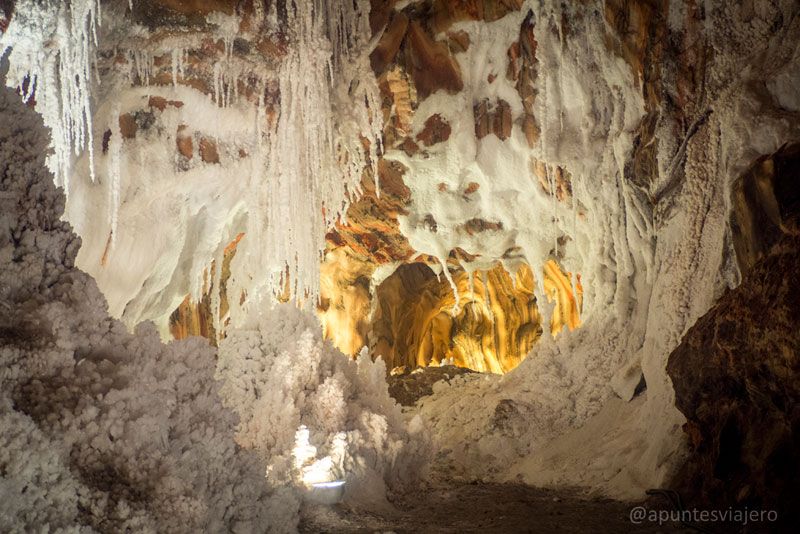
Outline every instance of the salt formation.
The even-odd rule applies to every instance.
[[[570,271],[582,273],[584,292],[583,327],[554,341],[545,339],[518,368],[501,378],[464,375],[439,388],[418,407],[453,471],[470,477],[589,487],[618,497],[633,498],[667,481],[681,458],[682,417],[674,407],[674,392],[665,371],[666,360],[686,330],[737,277],[726,233],[730,184],[756,155],[775,151],[785,139],[800,136],[799,130],[777,111],[764,117],[762,107],[770,100],[759,92],[760,81],[776,77],[782,81],[766,87],[791,87],[800,74],[795,55],[798,24],[795,4],[778,2],[754,16],[726,3],[707,7],[705,37],[716,52],[706,68],[703,101],[682,131],[671,108],[660,114],[657,140],[659,176],[645,187],[631,183],[627,169],[636,130],[646,111],[640,83],[624,60],[609,52],[602,9],[588,6],[529,1],[520,12],[491,23],[458,23],[452,29],[466,31],[473,46],[455,55],[464,77],[465,91],[454,95],[438,92],[421,102],[414,119],[415,132],[433,112],[442,115],[452,127],[451,139],[429,149],[425,158],[395,151],[386,154],[409,167],[404,179],[412,190],[411,212],[400,222],[414,249],[445,259],[455,247],[481,256],[479,261],[509,261],[508,251],[516,251],[533,266],[557,257]],[[523,103],[502,75],[508,67],[507,51],[529,7],[537,46],[536,116],[541,133],[537,146],[529,147],[517,121],[505,142],[493,135],[477,140],[473,134],[472,101],[503,99],[511,108],[512,120],[520,116]],[[554,202],[546,190],[530,186],[530,157],[567,170],[572,178],[572,202]],[[473,236],[462,230],[471,217],[500,223],[491,235]],[[675,93],[675,59],[662,63],[663,90]],[[472,181],[480,185],[477,202],[458,194]],[[789,21],[777,37],[768,33],[780,20]],[[435,233],[424,221],[428,213],[437,217]],[[646,384],[646,393],[630,402],[639,383]],[[682,27],[671,29],[681,37]]]
[[[271,515],[271,498],[263,482],[263,465],[254,454],[237,447],[233,440],[236,417],[222,406],[214,383],[214,352],[198,340],[162,345],[152,325],[144,324],[131,336],[122,323],[106,316],[104,300],[92,279],[72,266],[80,243],[66,223],[58,220],[65,201],[43,164],[47,137],[36,114],[22,106],[17,96],[5,89],[0,92],[0,206],[0,287],[3,293],[0,314],[0,440],[0,530],[13,533],[34,530],[116,531],[211,530],[260,531],[270,522],[281,531],[294,523],[293,516]]]
[[[37,107],[52,130],[55,156],[50,165],[64,187],[71,186],[66,215],[84,241],[77,263],[95,277],[114,314],[132,327],[145,319],[155,319],[165,334],[167,318],[188,292],[199,299],[210,263],[239,233],[246,233],[231,267],[230,293],[249,295],[242,305],[262,301],[262,295],[285,294],[311,306],[319,296],[319,267],[326,229],[343,216],[350,200],[358,196],[363,172],[373,177],[381,145],[382,119],[377,87],[369,67],[370,35],[368,1],[342,2],[327,0],[288,3],[285,14],[259,12],[250,25],[287,41],[286,54],[273,65],[256,67],[233,56],[234,39],[240,34],[241,16],[212,13],[205,20],[225,49],[213,66],[213,103],[201,92],[184,83],[186,50],[200,48],[200,36],[179,35],[156,47],[141,46],[149,31],[131,23],[128,3],[112,2],[104,7],[102,32],[96,1],[34,3],[27,0],[19,3],[12,27],[0,37],[0,50],[11,49],[9,85],[24,87],[26,98],[36,88]],[[164,139],[190,138],[217,146],[222,139],[230,150],[198,165],[177,160],[164,150]],[[141,113],[153,95],[178,103],[155,116],[159,135],[145,131],[152,123],[151,115]],[[155,85],[157,58],[169,58],[172,86]],[[110,69],[95,65],[95,45],[116,60]],[[238,325],[250,312],[240,309],[234,300],[230,319]],[[245,99],[239,92],[240,86],[251,84],[257,92]],[[120,131],[119,122],[126,119],[138,135]],[[106,129],[106,137],[93,133],[93,127]],[[96,70],[100,84],[92,83],[92,70]],[[59,66],[58,77],[48,74]],[[172,222],[163,225],[165,212]],[[65,80],[78,79],[77,87]]]
[[[367,43],[363,40],[370,32],[367,16],[369,9],[368,2],[334,2],[318,0],[289,5],[287,25],[295,30],[296,42],[282,61],[278,76],[280,83],[280,115],[273,130],[259,131],[259,139],[266,138],[266,146],[259,144],[256,158],[266,158],[264,178],[257,172],[253,174],[257,203],[250,208],[257,222],[263,216],[266,224],[258,225],[252,243],[234,259],[234,269],[245,262],[251,262],[243,272],[250,276],[264,270],[270,272],[271,282],[268,286],[280,292],[288,284],[291,294],[315,304],[319,295],[319,265],[322,260],[325,232],[346,211],[349,198],[359,194],[361,174],[368,167],[374,176],[382,127],[376,84],[369,68]],[[243,284],[235,271],[234,288],[245,289],[258,300],[258,287],[248,280]],[[365,136],[370,151],[365,154],[360,135]]]
[[[65,202],[44,167],[45,132],[33,111],[26,109],[11,91],[0,92],[0,163],[0,215],[0,290],[0,427],[0,530],[13,532],[71,528],[77,531],[290,532],[296,528],[303,484],[334,477],[348,481],[346,498],[351,504],[380,502],[388,487],[412,481],[425,457],[418,439],[408,432],[397,407],[388,395],[384,367],[364,356],[356,364],[322,341],[320,325],[309,315],[288,304],[263,317],[255,329],[235,331],[223,344],[215,371],[215,354],[200,338],[163,345],[152,323],[143,323],[130,335],[122,323],[107,316],[103,298],[93,280],[73,266],[80,241],[58,217]],[[295,435],[303,426],[309,429],[309,455],[294,465]]]
[[[386,486],[396,487],[415,480],[426,457],[420,424],[412,425],[413,433],[409,434],[399,408],[389,396],[385,378],[386,370],[381,359],[373,363],[364,350],[357,362],[345,357],[327,341],[322,341],[320,325],[314,317],[289,304],[284,304],[265,314],[252,328],[233,330],[220,344],[217,376],[223,383],[221,394],[224,400],[241,418],[236,438],[243,447],[255,449],[267,465],[267,482],[277,487],[293,484],[323,483],[343,480],[348,483],[346,491],[351,504],[384,506]],[[278,433],[274,429],[290,429],[294,431]]]
[[[687,329],[738,276],[727,234],[730,184],[753,159],[799,137],[797,114],[799,19],[795,2],[775,0],[758,9],[707,1],[699,30],[683,27],[689,17],[679,2],[670,2],[666,43],[702,36],[708,63],[696,72],[702,89],[678,121],[682,59],[670,48],[660,57],[656,86],[665,95],[649,110],[641,75],[607,44],[615,39],[601,5],[532,1],[495,22],[459,22],[450,29],[464,32],[471,46],[453,53],[464,78],[464,91],[436,91],[421,102],[409,127],[417,134],[434,112],[446,119],[454,134],[418,155],[392,150],[385,155],[403,164],[412,201],[399,226],[415,250],[437,258],[448,281],[450,252],[458,248],[478,258],[461,266],[469,273],[501,263],[511,271],[523,262],[539,267],[553,260],[584,277],[583,328],[543,341],[523,364],[502,378],[469,373],[437,386],[417,407],[415,423],[431,430],[441,467],[451,476],[587,487],[618,497],[640,497],[644,489],[664,484],[682,457],[680,417],[664,365]],[[322,230],[343,212],[363,170],[374,164],[379,151],[378,121],[371,76],[366,75],[366,3],[335,2],[289,3],[290,45],[275,67],[281,74],[277,91],[268,72],[257,72],[254,103],[237,96],[236,78],[244,71],[230,55],[236,16],[207,18],[226,53],[213,70],[215,100],[181,83],[182,56],[172,51],[193,48],[191,37],[175,39],[166,50],[141,50],[129,61],[135,88],[125,77],[98,99],[92,123],[109,125],[108,165],[98,166],[99,183],[91,183],[91,153],[77,160],[67,212],[85,241],[78,256],[108,297],[112,314],[133,325],[145,318],[164,318],[187,293],[199,296],[205,284],[218,285],[224,247],[246,232],[231,267],[230,291],[234,325],[221,345],[218,372],[225,404],[241,417],[239,426],[212,418],[200,422],[232,432],[241,446],[255,448],[270,487],[231,500],[285,507],[289,525],[298,504],[294,485],[346,478],[348,486],[379,497],[407,469],[413,475],[414,432],[406,430],[378,382],[383,370],[379,364],[348,362],[320,340],[317,325],[298,311],[265,306],[271,291],[284,289],[308,303],[315,301]],[[179,406],[162,383],[183,385],[210,373],[209,355],[192,359],[176,344],[176,360],[144,328],[138,341],[108,318],[68,312],[64,299],[94,306],[100,301],[90,282],[70,269],[71,285],[35,283],[51,304],[32,302],[27,293],[10,301],[35,328],[52,322],[54,334],[43,341],[56,364],[29,348],[4,350],[3,405],[10,425],[34,432],[33,442],[56,452],[60,462],[75,461],[55,440],[76,439],[75,427],[114,453],[124,433],[107,417],[108,396],[98,399],[71,387],[154,388],[159,410]],[[512,44],[528,16],[537,46],[534,110],[538,135],[534,143],[520,127],[525,101],[506,76]],[[31,65],[51,65],[34,57],[67,11],[49,10],[44,25],[25,17],[3,37],[3,48],[14,44],[13,61],[32,56]],[[475,135],[475,103],[507,106],[511,125],[508,138]],[[654,172],[637,183],[630,175],[631,159],[642,141],[637,132],[646,117],[653,120]],[[53,405],[97,409],[70,412],[65,438],[47,409],[16,410],[52,393],[71,401]],[[172,498],[200,460],[175,454],[176,475],[155,488]],[[239,480],[250,480],[250,460],[233,460],[235,447],[220,436],[222,453],[208,452],[212,465],[237,465]],[[48,275],[53,263],[70,262],[76,244],[69,242],[68,253],[32,264],[26,276]],[[154,58],[169,56],[171,84],[152,85]],[[569,174],[572,191],[564,200],[556,199],[556,167]],[[59,155],[65,144],[62,116],[48,111]],[[182,501],[203,509],[211,491],[202,484]],[[170,362],[135,361],[137,374],[111,348]],[[7,241],[21,247],[48,244],[47,236],[12,236]],[[43,489],[75,484],[58,465]],[[147,420],[135,399],[133,421],[148,430],[164,427]],[[464,230],[471,219],[496,223],[478,236]],[[19,454],[23,431],[14,431],[4,454]],[[136,516],[171,519],[165,503]],[[70,125],[74,120],[86,99],[68,97]],[[42,509],[17,500],[6,500],[35,517]],[[212,394],[193,398],[204,417]],[[30,460],[30,465],[53,465],[45,453]],[[537,277],[539,303],[545,304],[544,277]],[[71,515],[72,491],[59,490]],[[120,464],[135,473],[127,454],[118,454]],[[278,13],[259,14],[276,26]],[[531,170],[544,165],[541,185]],[[190,364],[201,370],[174,376]],[[129,504],[110,517],[127,517]],[[470,195],[462,194],[472,182],[480,186]],[[221,495],[236,495],[223,482]],[[27,85],[17,70],[14,82]]]
[[[92,70],[100,16],[100,0],[73,0],[69,2],[37,2],[33,0],[21,0],[17,4],[13,23],[6,32],[0,35],[0,58],[10,50],[9,59],[11,67],[7,75],[8,85],[22,88],[25,101],[35,98],[37,109],[42,115],[46,125],[52,132],[53,155],[48,158],[48,165],[68,195],[73,158],[87,149],[89,160],[89,174],[94,181],[94,141],[91,102]]]

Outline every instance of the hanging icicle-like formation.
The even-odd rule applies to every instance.
[[[133,300],[155,302],[108,275],[112,270],[126,268],[115,262],[113,248],[129,244],[131,208],[140,199],[137,187],[120,187],[140,182],[185,184],[168,189],[182,208],[190,197],[195,211],[176,209],[176,218],[196,217],[220,198],[211,194],[207,199],[183,190],[189,174],[206,174],[208,187],[218,173],[244,172],[246,186],[236,192],[241,202],[230,201],[224,212],[228,219],[203,227],[203,240],[187,239],[194,260],[190,264],[177,263],[173,273],[159,273],[147,290],[167,292],[152,309],[174,297],[168,291],[189,292],[200,298],[203,272],[237,233],[246,234],[230,267],[231,322],[237,326],[271,294],[313,306],[319,295],[319,266],[325,246],[325,232],[344,215],[350,202],[359,196],[364,175],[377,180],[376,164],[381,153],[382,119],[379,91],[368,58],[375,41],[369,23],[370,0],[290,0],[276,10],[274,2],[256,9],[256,15],[265,25],[242,30],[243,14],[210,13],[205,20],[224,47],[213,69],[210,87],[214,109],[204,108],[207,95],[185,83],[188,51],[200,45],[185,35],[162,48],[114,43],[114,69],[95,69],[96,26],[99,15],[99,0],[20,0],[13,25],[0,39],[0,51],[13,47],[9,82],[20,87],[26,98],[34,98],[53,134],[54,155],[49,165],[65,189],[72,175],[74,201],[79,204],[96,189],[75,178],[94,176],[90,73],[103,74],[103,85],[116,88],[97,104],[96,123],[104,127],[103,162],[100,181],[108,208],[99,215],[109,221],[102,229],[93,210],[75,209],[73,224],[83,229],[85,268],[98,278],[109,300],[136,320],[161,317],[163,312],[150,316],[150,304],[129,305]],[[173,170],[174,161],[166,159],[157,176],[124,176],[126,171],[143,166],[141,159],[158,136],[139,135],[133,140],[122,135],[120,118],[134,117],[145,95],[192,104],[168,109],[152,116],[168,123],[170,132],[185,124],[207,137],[242,134],[230,143],[240,148],[233,162],[223,150],[217,163],[193,160],[190,169]],[[268,63],[260,66],[234,48],[235,41],[257,27],[275,32],[283,50]],[[208,117],[219,113],[229,130],[223,133],[196,124],[201,106]],[[124,22],[128,9],[108,8],[111,26]],[[117,69],[116,57],[127,57],[128,69]],[[116,26],[103,34],[115,39]],[[247,98],[241,98],[240,87],[248,88]]]
[[[90,175],[94,181],[94,169],[91,102],[91,71],[97,39],[97,28],[100,18],[100,0],[46,1],[20,0],[16,6],[14,22],[5,34],[0,35],[0,58],[11,48],[7,85],[19,87],[25,101],[35,98],[37,109],[42,115],[45,125],[51,129],[53,154],[48,158],[48,165],[55,175],[57,182],[68,194],[70,169],[73,155],[88,150]]]
[[[360,180],[365,169],[370,169],[375,177],[382,129],[378,89],[368,63],[370,29],[368,23],[369,1],[361,0],[356,3],[331,0],[315,0],[311,2],[296,2],[287,8],[287,26],[293,29],[293,42],[281,66],[278,78],[280,92],[279,115],[274,125],[259,121],[259,138],[266,140],[262,145],[265,171],[254,185],[258,190],[252,197],[260,199],[255,213],[251,213],[249,235],[258,239],[248,244],[250,265],[239,264],[248,274],[268,271],[267,285],[273,294],[291,297],[308,304],[315,303],[319,295],[319,267],[325,246],[324,233],[346,212],[349,202],[360,193]]]
[[[111,134],[109,138],[108,147],[109,156],[107,175],[109,179],[109,217],[111,232],[111,239],[110,243],[111,249],[116,244],[117,236],[117,229],[119,216],[121,177],[121,153],[123,140],[119,122],[120,113],[118,107],[115,107],[111,115],[111,119],[109,122],[109,130]]]

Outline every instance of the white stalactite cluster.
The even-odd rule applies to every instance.
[[[37,109],[41,114],[47,127],[51,129],[53,154],[47,161],[58,182],[68,195],[73,159],[86,149],[89,156],[89,175],[94,182],[94,149],[92,113],[91,105],[94,61],[94,48],[97,43],[100,14],[100,0],[72,0],[68,2],[37,2],[33,0],[22,0],[17,3],[13,23],[5,34],[0,35],[0,58],[10,49],[9,61],[11,66],[7,76],[8,85],[21,88],[25,102],[34,97]]]
[[[324,0],[288,2],[285,21],[274,12],[261,14],[273,28],[285,32],[289,42],[286,57],[281,60],[277,72],[249,68],[234,57],[233,49],[242,18],[215,12],[206,21],[224,45],[224,51],[213,67],[213,102],[220,108],[238,111],[247,121],[236,124],[243,136],[234,140],[250,161],[248,170],[223,159],[216,169],[205,165],[204,174],[218,176],[217,184],[234,175],[240,203],[225,211],[227,219],[203,230],[203,237],[180,235],[193,260],[187,263],[174,256],[170,268],[151,265],[159,273],[145,284],[131,285],[129,277],[105,275],[132,265],[119,246],[129,246],[136,236],[125,235],[143,226],[130,220],[149,208],[140,204],[149,187],[159,187],[173,201],[167,211],[195,215],[183,169],[176,168],[174,157],[158,157],[160,138],[122,139],[118,123],[121,114],[136,112],[143,104],[131,95],[163,94],[167,98],[183,98],[190,89],[177,83],[185,74],[187,48],[197,45],[189,37],[177,38],[171,51],[132,46],[121,51],[129,66],[127,71],[115,67],[103,82],[102,100],[92,100],[94,56],[100,14],[97,0],[66,2],[21,0],[9,32],[0,37],[0,50],[11,49],[8,85],[24,87],[26,99],[36,90],[37,108],[53,132],[54,155],[50,167],[58,177],[58,184],[80,190],[79,198],[71,199],[66,214],[86,242],[78,263],[97,278],[115,314],[126,313],[125,321],[132,325],[144,319],[165,320],[166,309],[183,299],[178,293],[163,295],[167,286],[199,299],[205,270],[239,231],[246,234],[232,267],[232,294],[247,293],[249,303],[290,290],[288,295],[309,306],[319,297],[319,268],[327,229],[345,214],[349,202],[360,194],[360,182],[365,171],[377,179],[376,164],[381,148],[382,118],[377,86],[367,58],[370,49],[369,2]],[[207,118],[197,115],[202,108],[188,106],[179,116],[169,116],[169,132],[182,123],[196,126],[184,134],[202,131],[206,138],[219,139],[226,134]],[[172,94],[151,85],[155,72],[155,58],[164,54],[171,56]],[[104,161],[97,171],[100,179],[95,184],[95,147],[92,124],[110,130]],[[122,24],[130,24],[128,8],[110,4],[105,19],[109,36]],[[253,103],[239,95],[240,83],[255,80],[260,94]],[[264,101],[267,85],[278,79],[280,94],[275,102]],[[233,302],[231,316],[238,325],[250,313]],[[149,216],[154,233],[165,230],[157,222],[163,212]],[[186,220],[176,223],[182,233],[192,225]],[[138,175],[145,169],[159,178],[155,180]],[[265,106],[278,113],[266,116]]]
[[[315,303],[319,295],[319,266],[325,246],[324,237],[327,229],[344,216],[350,201],[359,195],[362,174],[367,168],[377,181],[376,163],[381,146],[382,121],[377,86],[368,62],[369,2],[316,1],[289,3],[287,26],[293,29],[293,42],[278,72],[280,94],[279,113],[276,124],[270,125],[264,120],[262,102],[257,117],[257,164],[264,174],[254,173],[253,191],[256,204],[248,208],[256,214],[247,224],[253,223],[258,238],[245,243],[245,253],[236,257],[235,264],[249,263],[245,271],[250,276],[262,269],[269,273],[268,288],[279,294],[289,284],[290,294],[305,302]],[[259,288],[248,281],[246,290],[251,293]],[[369,144],[366,152],[362,140]]]

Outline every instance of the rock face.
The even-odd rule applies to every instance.
[[[14,6],[14,0],[0,0],[0,32],[5,32],[11,19]]]
[[[734,245],[739,266],[743,271],[749,269],[767,254],[772,246],[786,233],[794,233],[798,232],[797,221],[792,219],[792,214],[800,213],[800,189],[797,185],[797,180],[800,175],[800,144],[791,144],[783,147],[774,154],[759,158],[735,184],[732,192],[733,208],[731,223]]]
[[[449,365],[442,366],[432,366],[415,369],[414,371],[403,373],[392,373],[387,379],[389,386],[389,393],[401,406],[412,406],[421,398],[432,394],[436,383],[443,381],[450,383],[454,377],[473,372],[466,368]]]
[[[533,277],[529,268],[520,269],[515,280],[499,266],[485,273],[476,274],[473,280],[463,272],[454,276],[460,302],[457,309],[453,290],[445,280],[437,278],[427,266],[418,264],[403,266],[381,284],[376,293],[377,308],[373,316],[371,343],[374,353],[384,358],[389,368],[400,367],[410,369],[449,362],[459,366],[485,372],[504,373],[515,367],[525,357],[541,334],[540,318],[533,292]]]
[[[724,295],[715,306],[689,330],[680,346],[671,354],[667,368],[675,389],[676,405],[688,419],[684,427],[689,437],[691,454],[679,481],[687,496],[707,505],[776,509],[783,520],[798,516],[793,509],[800,490],[797,474],[800,469],[800,334],[796,320],[800,313],[800,296],[795,285],[800,276],[800,235],[795,233],[781,239],[744,277],[740,286]]]

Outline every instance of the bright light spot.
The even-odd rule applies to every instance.
[[[313,484],[313,487],[317,489],[321,489],[338,488],[344,486],[345,482],[344,480],[336,480],[336,481],[317,483]]]
[[[292,453],[294,460],[294,466],[304,484],[309,487],[324,488],[335,487],[339,482],[344,483],[344,481],[337,481],[336,468],[342,461],[346,452],[346,434],[341,432],[334,435],[331,453],[333,454],[317,460],[317,448],[310,444],[310,433],[306,425],[301,425],[298,429],[295,436],[295,446]],[[334,484],[328,486],[324,484]]]
[[[298,470],[302,470],[305,465],[311,460],[315,458],[317,452],[316,447],[310,445],[309,438],[310,434],[308,429],[305,425],[301,425],[298,429],[295,436],[295,446],[292,453],[295,461],[295,468]]]
[[[334,477],[332,473],[333,463],[331,457],[327,456],[302,469],[302,481],[308,486],[328,482],[330,482]]]

